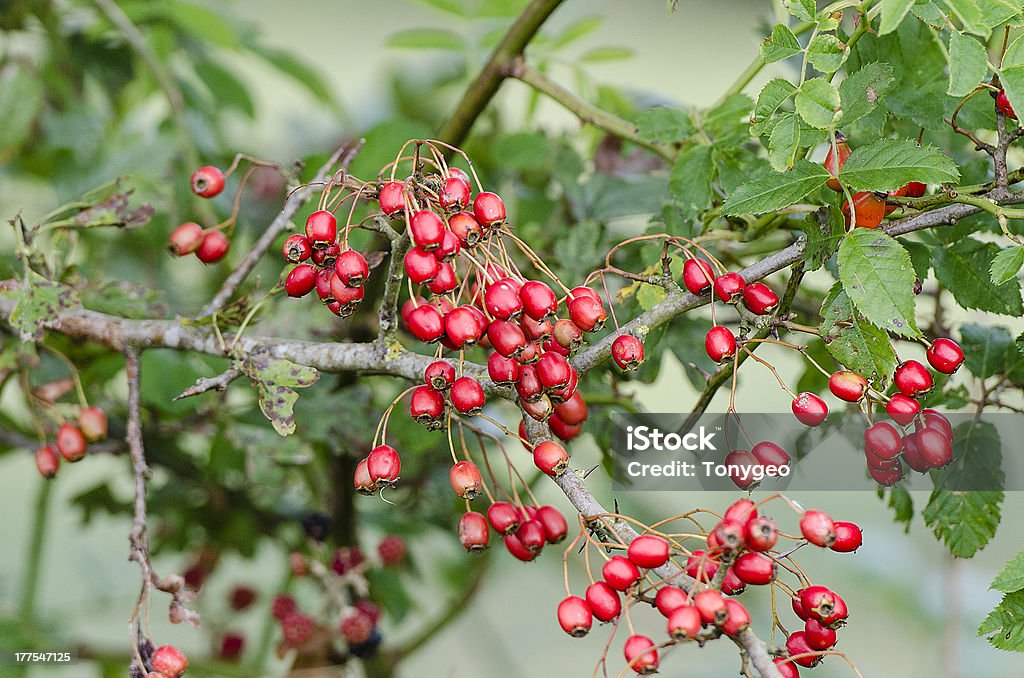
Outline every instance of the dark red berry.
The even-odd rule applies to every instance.
[[[351,249],[340,253],[335,261],[335,272],[345,285],[352,287],[361,287],[369,275],[369,268],[366,259],[360,252]]]
[[[601,301],[591,296],[576,296],[566,301],[570,318],[577,327],[584,332],[596,332],[603,328],[607,317]]]
[[[545,505],[537,508],[534,520],[538,521],[543,527],[546,541],[551,544],[556,544],[562,542],[568,534],[568,524],[563,513],[551,505]]]
[[[486,332],[488,325],[487,320],[483,313],[474,307],[465,305],[454,308],[444,316],[445,332],[452,345],[456,348],[475,345]]]
[[[309,264],[299,264],[289,272],[286,278],[284,286],[286,293],[291,297],[300,297],[304,296],[313,290],[316,285],[317,276],[317,272],[316,268]]]
[[[456,378],[455,368],[451,363],[446,360],[438,360],[429,364],[424,371],[424,379],[425,383],[435,390],[442,391],[448,390],[454,382]]]
[[[520,561],[527,562],[533,561],[537,556],[539,551],[532,550],[526,547],[515,534],[510,534],[503,537],[503,542],[508,552]]]
[[[237,661],[242,655],[245,645],[245,637],[239,633],[229,632],[221,636],[218,652],[218,659],[225,661]]]
[[[964,353],[960,346],[952,340],[947,338],[937,338],[929,347],[926,354],[929,364],[940,373],[949,374],[956,372],[964,360]]]
[[[543,525],[538,521],[534,519],[530,519],[521,524],[515,535],[524,548],[534,554],[539,554],[546,542],[546,536]]]
[[[736,352],[736,338],[726,326],[718,325],[711,328],[708,332],[705,338],[705,348],[708,356],[716,363],[722,363],[732,358]]]
[[[456,380],[452,386],[449,394],[453,407],[461,413],[471,416],[478,414],[483,409],[486,399],[483,389],[477,380],[467,376],[463,376]]]
[[[877,422],[864,431],[865,448],[882,460],[890,460],[896,457],[902,448],[902,437],[896,428],[887,422]]]
[[[614,589],[618,591],[625,591],[637,581],[641,576],[638,567],[629,559],[620,555],[616,555],[607,561],[602,568],[602,575],[605,581]]]
[[[582,396],[577,392],[572,395],[569,399],[555,407],[555,414],[564,422],[569,425],[576,425],[581,424],[586,420],[588,413],[588,409],[585,401]]]
[[[307,218],[305,225],[305,233],[307,238],[314,248],[321,247],[326,247],[335,241],[337,234],[337,222],[334,214],[326,210],[318,210],[310,214]]]
[[[196,170],[191,177],[191,189],[197,195],[204,198],[211,198],[221,193],[225,184],[225,178],[223,173],[219,168],[212,166],[205,166]]]
[[[433,430],[441,427],[445,411],[444,396],[439,392],[426,385],[421,385],[414,389],[410,398],[410,416],[419,423]]]
[[[933,408],[927,408],[922,411],[924,427],[936,429],[951,441],[955,437],[952,425],[948,418]],[[919,422],[918,427],[921,427]]]
[[[230,242],[226,235],[220,231],[206,231],[202,242],[195,252],[198,259],[206,264],[215,263],[223,258],[227,253],[230,246]]]
[[[282,254],[286,261],[293,263],[297,263],[309,259],[313,252],[312,246],[305,235],[296,233],[289,236],[285,241],[282,247]]]
[[[1017,116],[1012,106],[1004,89],[1001,89],[996,98],[996,106],[1003,114],[1012,119],[1017,119]]]
[[[856,551],[862,545],[863,537],[861,528],[852,522],[842,521],[835,521],[834,528],[836,535],[836,539],[830,548],[834,551],[843,553]]]
[[[805,622],[805,640],[811,649],[821,651],[827,650],[834,646],[837,640],[837,634],[835,630],[824,626],[814,619],[810,619]]]
[[[930,391],[933,386],[933,380],[931,374],[926,367],[916,360],[907,360],[897,367],[894,376],[894,383],[903,395],[913,398],[923,395]]]
[[[729,476],[733,483],[740,489],[748,489],[757,482],[755,475],[755,469],[761,466],[757,458],[750,452],[746,450],[732,450],[723,460],[729,471]]]
[[[704,259],[694,258],[688,258],[684,263],[682,276],[684,285],[691,294],[701,294],[708,289],[712,285],[715,278],[710,263]]]
[[[586,602],[595,618],[603,622],[607,622],[616,618],[621,613],[621,601],[617,592],[604,581],[596,581],[587,588],[585,596]]]
[[[384,565],[396,565],[402,562],[405,558],[407,551],[406,541],[400,535],[388,535],[379,542],[377,548],[378,556]]]
[[[742,298],[743,291],[746,286],[745,282],[740,273],[730,272],[722,275],[715,279],[714,286],[714,291],[717,297],[722,301],[726,303],[735,303]]]
[[[469,184],[461,178],[452,176],[446,179],[442,188],[438,196],[438,201],[442,207],[456,210],[461,209],[468,204],[470,197],[471,190]]]
[[[775,469],[776,471],[781,467],[789,465],[791,460],[790,456],[783,448],[771,441],[765,441],[757,443],[751,450],[751,453],[758,461],[763,466],[767,469]]]
[[[743,291],[743,297],[744,305],[753,313],[759,315],[763,315],[773,312],[778,305],[779,299],[775,292],[765,284],[759,282],[755,282],[746,286]]]
[[[480,192],[473,201],[473,213],[477,222],[485,228],[491,228],[504,222],[506,217],[506,208],[500,197],[491,192]]]
[[[929,468],[942,468],[953,461],[954,456],[950,441],[942,432],[934,428],[926,427],[916,433],[915,440],[916,448],[921,458]]]
[[[638,368],[644,362],[644,347],[642,342],[636,337],[631,335],[624,334],[617,337],[612,345],[612,356],[619,368],[628,371]]]

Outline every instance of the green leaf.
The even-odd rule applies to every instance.
[[[993,284],[1000,285],[1015,279],[1024,265],[1024,247],[1017,246],[1001,250],[993,259],[990,268],[990,278]]]
[[[951,11],[953,15],[963,23],[965,29],[974,34],[987,38],[990,33],[989,28],[984,24],[983,16],[976,0],[945,0],[945,4]]]
[[[317,70],[296,58],[290,52],[259,46],[252,50],[263,58],[276,69],[305,87],[307,91],[319,100],[332,106],[336,104],[330,88]]]
[[[1008,67],[1004,66],[1000,71],[1000,77],[1002,86],[1006,93],[1011,105],[1015,112],[1019,110],[1024,110],[1024,65]]]
[[[782,105],[786,101],[797,92],[796,86],[783,78],[775,78],[767,83],[760,92],[754,108],[753,120],[755,129],[753,130],[758,136],[764,132],[763,128],[765,121],[773,115]]]
[[[972,238],[963,238],[947,247],[937,247],[932,250],[932,262],[936,277],[943,286],[950,291],[958,304],[966,309],[975,309],[995,313],[1018,316],[1024,313],[1019,284],[1012,280],[999,286],[992,283],[990,273],[993,261],[1001,249],[997,244],[981,242]]]
[[[400,622],[414,607],[414,601],[408,592],[397,572],[389,568],[376,567],[367,569],[366,574],[374,600],[378,601],[386,611],[396,622]]]
[[[791,113],[783,113],[774,127],[770,136],[768,148],[769,152],[769,160],[773,168],[777,171],[784,171],[792,167],[796,159],[796,152],[800,145],[800,122],[797,116]]]
[[[712,185],[715,166],[713,160],[712,147],[708,145],[698,144],[690,147],[681,153],[672,168],[669,186],[673,198],[682,206],[695,212],[706,210],[711,204],[713,198]]]
[[[824,73],[833,73],[839,69],[846,56],[845,46],[835,35],[824,33],[819,33],[810,42],[807,49],[809,63],[817,70]]]
[[[808,194],[824,185],[831,175],[820,165],[801,159],[795,163],[793,168],[785,173],[767,172],[739,186],[729,198],[723,206],[724,213],[730,215],[759,214],[787,207],[800,200]]]
[[[266,351],[256,351],[246,356],[241,362],[240,369],[250,380],[256,389],[261,410],[281,436],[293,434],[296,428],[293,410],[298,394],[292,389],[312,386],[319,378],[319,373],[314,368],[300,365],[285,359],[273,357]]]
[[[969,421],[955,428],[953,441],[954,463],[942,470],[933,472],[933,480],[937,488],[949,483],[962,488],[965,480],[979,487],[970,491],[953,491],[938,489],[933,491],[922,514],[926,523],[947,546],[953,556],[968,558],[986,546],[994,535],[1000,521],[1001,505],[1004,495],[1003,491],[991,488],[1002,485],[1003,477],[1001,466],[1001,442],[997,429],[990,423]]]
[[[684,140],[694,132],[694,127],[687,111],[677,108],[657,107],[646,111],[639,115],[636,122],[638,136],[645,141],[670,144]]]
[[[702,124],[704,131],[709,133],[715,138],[716,144],[725,144],[727,137],[736,136],[737,144],[749,138],[748,127],[750,113],[754,104],[750,97],[743,93],[734,93],[726,98],[721,104],[708,110],[703,113]]]
[[[662,301],[667,297],[667,291],[662,287],[645,283],[639,283],[639,287],[636,293],[636,300],[642,310],[646,311]]]
[[[195,72],[211,92],[217,101],[225,107],[235,108],[250,118],[255,117],[255,105],[246,85],[230,70],[211,60],[204,60],[194,63]]]
[[[209,8],[179,0],[164,4],[166,15],[182,30],[207,42],[231,49],[239,47],[241,43],[241,39],[235,27],[221,14]]]
[[[976,38],[965,35],[958,31],[952,30],[950,34],[949,43],[949,83],[946,94],[959,97],[965,96],[975,89],[988,73],[987,54],[985,47]]]
[[[964,363],[970,373],[982,379],[1004,373],[1011,361],[1015,362],[1019,356],[1011,334],[1006,327],[975,324],[965,324],[960,327],[961,345],[964,352]]]
[[[900,242],[911,255],[911,261],[916,277],[923,282],[928,276],[931,264],[931,252],[929,247],[917,241],[904,240],[900,240]]]
[[[74,289],[66,285],[49,281],[33,274],[33,280],[30,284],[12,287],[0,293],[17,301],[9,316],[9,321],[23,342],[37,341],[43,336],[45,329],[44,323],[52,321],[60,312],[78,307],[79,303]]]
[[[838,208],[833,205],[820,208],[805,218],[803,231],[807,234],[807,244],[804,255],[808,271],[813,271],[818,269],[835,254],[845,234],[845,226],[843,217]]]
[[[634,57],[635,51],[627,47],[599,47],[587,51],[578,57],[578,61],[582,63],[597,63],[622,60],[628,59]]]
[[[886,331],[905,337],[915,338],[920,335],[914,316],[915,306],[913,289],[915,277],[909,254],[899,243],[885,233],[870,229],[857,228],[847,234],[839,248],[838,257],[839,277],[844,289],[857,309],[868,321]]]
[[[1020,20],[1020,15],[1024,9],[1024,3],[1020,0],[982,0],[979,4],[982,14],[982,22],[985,26],[992,27],[998,26],[1011,19],[1017,16],[1017,24]]]
[[[1019,591],[1024,590],[1024,549],[1008,561],[994,579],[989,588],[993,590],[997,590],[1006,593],[1013,593]]]
[[[853,151],[841,170],[839,177],[855,191],[885,191],[898,188],[912,181],[927,183],[944,183],[956,181],[960,175],[955,163],[938,149],[930,146],[918,146],[915,141],[907,139],[900,140],[880,139],[866,146],[860,147]]]
[[[22,64],[13,64],[0,69],[0,118],[3,122],[3,132],[0,136],[0,162],[6,160],[5,156],[13,154],[29,136],[34,122],[42,109],[43,101],[43,80],[33,74]]]
[[[451,30],[436,28],[413,28],[399,31],[391,35],[387,43],[388,47],[413,49],[432,49],[448,51],[462,51],[465,47],[465,42],[460,35]]]
[[[839,90],[831,83],[823,78],[814,78],[804,82],[795,98],[796,111],[807,124],[818,129],[824,129],[830,126],[833,122],[841,105]]]
[[[783,5],[785,5],[790,13],[802,21],[813,21],[816,17],[816,4],[815,0],[783,0]]]
[[[838,362],[868,378],[876,388],[882,388],[897,365],[898,359],[889,339],[885,332],[864,320],[859,313],[855,313],[851,300],[840,283],[835,283],[823,303],[821,313],[823,319],[819,329],[828,351]]]
[[[802,50],[796,37],[790,29],[784,24],[776,24],[772,30],[772,34],[763,41],[760,47],[760,53],[765,63],[771,63],[783,60],[800,53]]]
[[[503,165],[511,171],[528,172],[544,166],[549,156],[551,148],[551,140],[541,133],[535,132],[521,132],[501,136],[495,142],[493,148],[496,157],[502,158]]]
[[[881,19],[881,24],[879,30],[879,35],[885,35],[895,30],[903,20],[910,9],[915,3],[915,0],[882,0]]]
[[[894,512],[894,521],[905,523],[905,532],[909,532],[914,513],[912,497],[908,491],[901,486],[897,485],[888,489],[889,498],[887,504]],[[882,487],[878,491],[883,492]]]
[[[595,16],[586,16],[571,24],[554,39],[553,45],[558,48],[564,47],[592,33],[604,24],[604,18],[600,16]]]
[[[1024,591],[1017,591],[1004,597],[997,607],[985,618],[978,629],[978,637],[989,634],[988,639],[989,643],[998,649],[1017,652],[1024,652]]]
[[[886,63],[873,62],[865,65],[856,72],[844,79],[839,87],[842,109],[842,113],[840,121],[844,126],[849,125],[871,112],[877,105],[879,100],[887,93],[893,82],[894,76],[893,67]]]

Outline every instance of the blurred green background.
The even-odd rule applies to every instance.
[[[226,108],[218,113],[222,138],[204,140],[198,120],[200,154],[215,146],[280,160],[330,152],[340,138],[363,134],[381,122],[412,111],[438,123],[488,51],[477,42],[503,22],[461,20],[418,2],[299,1],[243,0],[205,3],[242,21],[263,46],[292,52],[317,70],[336,106],[331,106],[265,63],[233,50],[221,50],[223,61],[250,89],[255,116]],[[802,564],[824,583],[841,588],[851,608],[850,625],[841,632],[840,649],[849,654],[865,676],[1000,677],[1024,674],[1019,657],[993,650],[974,630],[1000,597],[987,586],[993,575],[1022,545],[1013,519],[1024,512],[1024,496],[1008,492],[1004,521],[994,541],[974,559],[955,563],[917,517],[906,535],[873,493],[800,494],[797,501],[861,523],[866,545],[854,556],[804,552]],[[661,1],[577,0],[562,7],[549,22],[552,34],[588,15],[604,19],[600,28],[551,59],[550,72],[588,98],[600,95],[599,85],[611,85],[647,103],[709,105],[749,62],[773,14],[772,3],[730,0],[680,2],[679,12],[668,16]],[[491,574],[462,615],[402,665],[400,676],[590,676],[606,636],[598,629],[583,640],[569,640],[557,627],[553,608],[562,596],[561,562],[553,548],[536,562],[524,565],[496,552]],[[55,481],[39,608],[61,636],[103,652],[123,652],[128,640],[126,621],[137,590],[137,566],[126,561],[128,522],[100,513],[85,527],[68,500],[103,477],[112,478],[122,498],[131,493],[127,459],[102,456]],[[149,125],[162,108],[156,100],[128,122],[120,137],[126,151],[115,158],[97,153],[93,176],[53,182],[0,168],[0,215],[38,216],[79,189],[126,171],[152,177],[169,153]],[[266,606],[288,567],[285,552],[264,542],[254,559],[226,558],[198,603],[208,625],[243,629],[254,641],[263,628]],[[7,545],[0,559],[0,612],[15,614],[39,481],[29,453],[0,457],[0,542]],[[498,99],[495,113],[511,128],[523,123],[574,137],[579,123],[556,105],[542,101],[534,112],[525,86],[510,81]],[[439,561],[463,557],[454,539],[430,532],[412,546],[423,577],[411,590],[417,606],[427,613],[442,606]],[[678,648],[662,664],[663,675],[733,676],[740,667],[732,644],[714,643],[704,649]],[[634,387],[642,404],[654,411],[687,410],[697,394],[669,351],[656,383]],[[723,509],[731,495],[619,494],[622,510],[651,521],[695,506]],[[410,50],[388,45],[390,36],[405,28],[445,26],[466,38],[466,58],[441,50]],[[222,274],[191,263],[174,271],[173,309],[194,309]],[[198,656],[208,651],[208,634],[167,624],[159,596],[151,620],[155,635]],[[772,396],[770,374],[749,368],[741,381],[745,404],[750,410],[785,411],[787,404]],[[262,593],[259,608],[233,619],[220,600],[237,583],[251,583]],[[147,282],[145,259],[119,261],[115,255],[104,262],[111,277]],[[35,668],[29,676],[99,677],[99,669],[85,662],[71,669]],[[426,614],[415,614],[400,625],[384,622],[386,642],[414,635]],[[758,633],[766,634],[767,592],[747,593]],[[31,59],[37,44],[0,35],[0,49]],[[579,60],[594,48],[629,47],[633,53],[617,60]],[[89,114],[65,121],[64,134],[85,143]],[[853,675],[840,661],[832,660],[809,674],[822,678]],[[541,498],[566,510],[569,504],[549,484],[542,484]],[[178,554],[156,558],[157,570],[168,573],[183,566]],[[609,505],[612,493],[602,477],[591,483],[595,494]],[[661,634],[660,616],[646,615],[637,626]],[[573,452],[579,460],[599,458],[585,440]],[[770,67],[746,91],[753,92],[774,73]],[[582,582],[581,562],[572,562],[570,576]],[[19,408],[8,390],[2,407]],[[0,244],[10,248],[9,234],[4,230]],[[240,236],[242,246],[259,228]],[[85,111],[97,103],[84,97]],[[275,203],[259,208],[269,215]]]

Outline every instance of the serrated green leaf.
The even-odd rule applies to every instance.
[[[818,129],[824,129],[833,123],[841,106],[840,94],[836,86],[823,78],[814,78],[804,82],[795,98],[796,111],[807,124]]]
[[[870,229],[857,228],[848,233],[839,248],[838,257],[839,277],[844,289],[859,312],[871,323],[884,330],[901,336],[914,338],[920,335],[914,315],[915,307],[913,290],[915,277],[909,254],[899,243],[885,233]]]
[[[919,242],[907,240],[898,240],[910,254],[912,264],[916,276],[919,280],[923,281],[927,279],[931,264],[931,255],[930,248]]]
[[[786,101],[796,93],[797,87],[783,78],[775,78],[767,83],[760,92],[754,108],[754,114],[753,121],[754,125],[753,134],[760,135],[765,133],[764,124],[782,105]]]
[[[949,43],[949,83],[946,93],[952,96],[962,97],[972,92],[987,74],[988,70],[986,49],[976,38],[965,35],[958,31],[952,30],[950,34]]]
[[[860,147],[853,151],[840,171],[840,180],[856,191],[886,191],[896,189],[912,181],[927,183],[944,183],[956,181],[959,177],[959,171],[954,162],[937,148],[929,146],[918,146],[915,141],[907,139],[900,140],[880,139],[866,146]]]
[[[1024,652],[1024,591],[1017,591],[1003,597],[1002,601],[983,621],[978,629],[978,637],[989,635],[988,639],[989,643],[998,649],[1017,652]]]
[[[636,120],[637,134],[642,140],[658,143],[674,143],[684,140],[694,132],[694,127],[687,111],[675,108],[663,107],[657,107],[646,111],[639,115]]]
[[[1018,355],[1012,336],[1006,327],[975,324],[965,324],[960,328],[961,346],[964,352],[964,363],[970,373],[982,379],[998,374],[1004,373],[1011,360],[1015,362]]]
[[[1003,67],[1024,66],[1024,35],[1019,35],[1008,45],[1001,62]]]
[[[796,153],[800,143],[800,122],[796,115],[791,113],[784,113],[771,132],[768,145],[769,155],[769,161],[775,171],[784,171],[791,168],[796,159]]]
[[[664,300],[667,296],[666,290],[662,287],[645,283],[639,283],[639,287],[636,292],[636,300],[640,307],[645,311],[649,310],[658,303]]]
[[[888,63],[874,62],[865,65],[856,72],[844,79],[839,87],[842,109],[841,124],[847,126],[871,112],[877,105],[880,99],[887,93],[893,82],[893,68]]]
[[[1024,265],[1024,247],[1017,246],[1008,248],[1000,251],[994,258],[990,267],[990,278],[994,285],[1000,285],[1015,279]]]
[[[790,29],[784,24],[776,24],[772,30],[772,34],[763,41],[760,47],[760,53],[763,60],[768,64],[786,59],[800,53],[802,50],[796,37]]]
[[[748,138],[748,132],[747,125],[754,103],[750,97],[743,93],[734,93],[726,98],[722,103],[704,112],[702,116],[702,128],[715,138],[716,145],[725,145],[729,139],[735,138],[737,143]]]
[[[677,159],[672,168],[669,185],[670,191],[674,199],[682,206],[693,212],[700,212],[710,207],[713,198],[712,185],[715,166],[713,161],[711,145],[695,144],[683,151]]]
[[[764,173],[738,187],[723,206],[723,212],[729,215],[759,214],[783,208],[793,204],[825,184],[831,175],[820,165],[802,159],[797,161],[792,169],[785,173],[771,172]]]
[[[826,297],[821,310],[822,322],[819,328],[828,351],[838,362],[868,378],[876,388],[883,389],[889,375],[896,369],[898,359],[889,339],[885,332],[865,321],[854,309],[852,302],[840,283],[836,283]]]
[[[292,389],[312,386],[319,378],[319,373],[314,368],[297,364],[285,359],[271,356],[268,351],[256,351],[246,356],[240,363],[240,369],[250,380],[257,392],[260,409],[281,436],[293,434],[296,428],[293,410],[298,394]]]
[[[992,27],[1000,25],[1009,20],[1019,16],[1024,10],[1024,3],[1020,0],[982,0],[979,4],[982,14],[982,22],[985,26]]]
[[[836,36],[828,33],[818,33],[810,42],[807,47],[808,61],[817,70],[824,73],[832,73],[838,70],[845,58],[846,54],[845,46]]]
[[[1024,549],[1008,561],[994,579],[989,588],[993,590],[997,590],[1006,593],[1013,593],[1019,591],[1024,590]]]
[[[910,9],[915,3],[915,0],[882,0],[881,19],[879,30],[879,35],[885,35],[895,30],[903,20]]]
[[[815,212],[808,215],[804,220],[803,230],[807,236],[807,245],[805,249],[804,256],[807,263],[806,270],[810,272],[818,269],[835,254],[845,234],[845,226],[843,218],[838,208],[833,205],[820,208]]]
[[[437,28],[413,28],[399,31],[391,35],[387,43],[389,47],[413,49],[434,49],[448,51],[461,51],[466,48],[465,42],[460,35],[450,30]]]
[[[1001,249],[994,243],[984,243],[972,238],[964,238],[947,247],[937,247],[932,250],[932,263],[936,277],[943,286],[950,291],[958,304],[966,309],[975,309],[995,313],[1018,316],[1024,312],[1021,296],[1020,285],[1013,281],[998,285],[993,284],[990,277],[991,264]]]
[[[887,504],[894,512],[894,521],[905,523],[905,532],[909,532],[912,519],[914,514],[913,501],[912,497],[906,489],[898,485],[888,489],[888,499]],[[878,488],[880,493],[884,491],[882,488]]]
[[[989,27],[985,26],[982,13],[976,0],[945,0],[945,3],[955,17],[963,24],[965,29],[974,34],[987,38],[990,33]]]
[[[813,21],[816,17],[816,4],[815,0],[783,0],[783,3],[792,15],[803,21]]]
[[[582,63],[596,63],[629,59],[633,57],[635,53],[633,49],[626,47],[599,47],[587,51],[578,57],[578,61]]]
[[[9,321],[24,343],[40,340],[44,333],[44,323],[53,320],[60,312],[80,306],[75,290],[67,285],[43,279],[33,274],[31,284],[17,286],[0,292],[6,296],[17,301],[9,316]]]

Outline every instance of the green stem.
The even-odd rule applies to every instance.
[[[38,491],[34,513],[30,544],[26,561],[19,611],[19,617],[24,624],[31,624],[35,618],[38,588],[41,571],[43,550],[48,524],[48,511],[52,488],[52,480],[42,479],[42,483]]]

